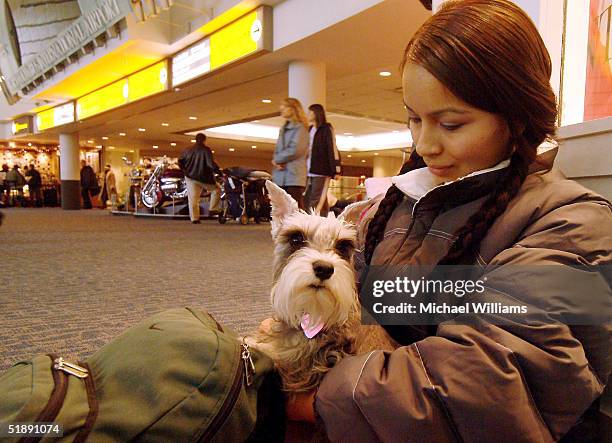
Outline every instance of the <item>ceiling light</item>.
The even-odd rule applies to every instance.
[[[144,128],[138,128],[138,131],[140,132],[144,132],[147,130]]]
[[[129,150],[130,153],[134,153],[134,150]]]
[[[189,116],[189,119],[192,120],[197,120],[197,117],[193,116]]]
[[[179,92],[180,90],[180,88],[179,87],[175,87],[174,90],[175,92]]]
[[[31,147],[32,145],[32,143],[28,143],[28,146]]]
[[[15,142],[9,142],[9,147],[13,148],[17,146],[16,145]]]
[[[380,154],[377,152],[373,154],[375,155],[373,156],[377,156]]]
[[[256,149],[258,147],[256,145],[252,145],[251,147],[252,149]]]
[[[102,140],[108,140],[109,138],[105,136],[104,137],[103,135]]]
[[[234,152],[235,150],[235,148],[229,148],[230,153],[231,152]]]
[[[262,103],[268,103],[266,104],[272,103],[272,100],[268,99],[262,99],[262,101],[261,99]]]
[[[383,77],[387,77],[391,76],[391,72],[387,71],[383,71],[379,72],[379,75]]]
[[[347,135],[352,135],[352,133],[350,132],[345,132],[342,134]]]
[[[399,130],[393,130],[392,133],[399,133]]]
[[[176,143],[173,142],[169,144],[172,146],[176,146]]]
[[[97,145],[96,147],[97,149],[101,149],[104,147],[101,145]]]
[[[152,145],[153,149],[157,149],[160,147],[157,145],[153,145],[153,147]]]
[[[87,143],[91,144],[95,142],[92,140],[87,140]]]
[[[169,123],[163,122],[165,123],[161,123],[162,126],[167,127],[169,126]]]
[[[119,136],[126,136],[126,133],[122,132],[121,133],[120,131]]]
[[[210,151],[213,153],[215,153],[215,150]]]
[[[366,160],[362,159],[361,161],[362,163],[366,163]]]
[[[109,146],[108,148],[109,150],[113,150],[116,148],[113,146]]]
[[[261,120],[253,120],[254,123],[257,123]]]
[[[197,141],[195,139],[191,139],[190,142],[194,143]]]
[[[348,154],[350,155],[347,155],[348,158],[352,158],[352,155]]]

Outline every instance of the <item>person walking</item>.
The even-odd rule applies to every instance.
[[[43,199],[41,187],[42,187],[42,179],[40,173],[36,169],[34,164],[30,164],[30,166],[25,175],[27,180],[30,196],[32,202],[35,207],[43,207]]]
[[[464,0],[447,2],[418,29],[406,47],[402,63],[403,99],[416,148],[386,193],[348,208],[342,218],[357,225],[355,262],[360,282],[377,269],[432,270],[439,265],[467,265],[483,287],[452,308],[486,304],[488,314],[478,315],[468,309],[465,314],[442,316],[442,322],[419,323],[406,314],[382,325],[400,346],[391,353],[379,350],[343,359],[325,375],[317,391],[298,395],[288,403],[287,417],[314,422],[319,417],[331,441],[532,442],[610,441],[609,383],[612,370],[612,325],[601,309],[609,310],[612,293],[612,235],[612,204],[605,198],[567,178],[552,166],[557,148],[538,154],[538,147],[556,133],[557,101],[550,83],[552,64],[545,44],[529,16],[511,0]],[[406,299],[396,292],[391,300],[381,299],[383,307],[399,308]],[[421,308],[437,295],[420,293]],[[461,298],[463,293],[451,288],[446,301]],[[519,308],[522,314],[504,315],[501,309]],[[362,287],[361,300],[371,295]]]
[[[304,209],[304,202],[303,195],[306,184],[306,178],[307,170],[306,161],[308,150],[308,123],[300,101],[294,98],[285,98],[280,106],[280,114],[286,121],[280,130],[272,161],[273,169],[272,177],[274,182],[292,196],[296,201],[300,209]]]
[[[101,209],[106,209],[107,205],[107,200],[111,199],[111,207],[115,209],[117,197],[116,179],[110,164],[106,164],[104,171],[104,179],[103,190],[101,196]]]
[[[311,208],[322,216],[327,216],[330,207],[327,197],[331,179],[341,175],[341,161],[339,152],[336,146],[334,130],[331,124],[327,121],[325,111],[321,104],[314,104],[309,106],[308,119],[310,124],[309,135],[309,153],[307,161],[308,173],[308,179],[305,196],[305,206],[307,210]]]
[[[13,169],[9,170],[6,176],[5,183],[8,183],[8,187],[10,196],[9,201],[9,205],[13,206],[17,204],[19,200],[19,204],[23,206],[23,188],[26,183],[26,180],[19,170],[19,165],[14,163]],[[15,193],[12,192],[14,189]]]
[[[96,194],[95,190],[98,189],[98,184],[96,175],[92,167],[87,164],[85,160],[81,160],[80,180],[81,190],[81,194],[83,201],[83,209],[92,209],[92,193]]]
[[[219,198],[214,175],[219,168],[214,161],[213,154],[210,148],[205,145],[206,135],[202,133],[197,133],[195,144],[181,153],[178,162],[179,166],[185,174],[188,196],[189,211],[191,223],[196,224],[200,224],[200,199],[203,188],[211,193],[209,211],[211,212],[216,210]]]

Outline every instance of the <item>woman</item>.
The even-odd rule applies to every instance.
[[[305,197],[305,205],[307,209],[312,208],[322,216],[326,216],[329,210],[329,206],[327,200],[327,193],[331,179],[340,174],[340,156],[335,144],[335,138],[332,126],[327,121],[325,111],[322,105],[318,104],[314,104],[309,107],[308,120],[311,125],[309,131],[310,138],[309,153],[307,164],[308,168],[308,180]]]
[[[273,181],[282,188],[297,201],[300,209],[304,209],[303,195],[306,182],[306,159],[308,147],[307,121],[301,103],[296,98],[285,98],[280,106],[280,114],[286,121],[279,133],[272,162],[273,168]]]
[[[566,299],[585,295],[610,301],[610,275],[589,280],[593,273],[576,271],[575,267],[609,265],[612,261],[612,206],[606,199],[565,178],[551,166],[554,150],[537,159],[537,147],[555,132],[557,109],[550,83],[551,62],[543,42],[529,17],[509,0],[449,1],[416,32],[406,49],[402,66],[404,98],[416,150],[388,192],[352,210],[358,223],[358,237],[363,253],[355,254],[356,265],[478,264],[487,282],[484,295],[508,297],[527,304],[548,304],[550,311],[569,309],[558,305],[558,294]],[[397,326],[387,330],[402,345],[390,354],[379,351],[344,359],[328,373],[316,393],[304,394],[287,406],[289,418],[314,421],[315,409],[332,441],[456,441],[513,442],[590,441],[604,417],[597,405],[612,368],[612,328],[604,323],[580,326],[551,322],[545,323],[480,321],[475,324],[448,323],[424,327]],[[548,264],[564,271],[574,284],[567,288],[537,273]],[[527,265],[534,273],[517,279],[515,268]]]

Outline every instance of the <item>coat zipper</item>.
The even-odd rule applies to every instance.
[[[249,382],[255,371],[253,362],[251,358],[248,345],[244,341],[238,348],[238,356],[241,362],[239,362],[229,394],[215,417],[202,436],[196,441],[201,442],[206,442],[210,441],[223,425],[229,416],[234,406],[238,399],[242,386],[242,380],[244,375]]]

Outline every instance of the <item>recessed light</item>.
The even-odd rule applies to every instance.
[[[32,145],[32,143],[28,143],[28,146],[31,147]]]
[[[96,148],[98,149],[102,149],[103,146],[101,145],[97,145]]]
[[[180,90],[180,88],[179,87],[175,87],[174,90],[175,92],[179,92]]]
[[[350,132],[344,132],[344,135],[352,135],[352,133]]]
[[[103,135],[102,140],[108,140],[109,138],[105,136],[104,137]]]
[[[113,146],[109,146],[108,148],[109,150],[113,150],[116,148]]]
[[[189,119],[192,120],[197,120],[197,117],[195,116],[189,116]]]
[[[134,153],[134,150],[129,150],[130,153]]]
[[[152,145],[153,149],[157,149],[160,147],[157,145],[153,145],[153,147]]]
[[[95,142],[92,140],[87,140],[87,143],[91,144]]]
[[[361,162],[363,163],[367,163],[365,162],[367,161],[362,159]]]
[[[119,136],[126,136],[126,133],[122,132],[121,133],[120,131]]]
[[[268,103],[266,104],[272,103],[272,100],[268,99],[262,99],[262,101],[261,99],[262,103]]]
[[[215,150],[210,151],[213,153],[215,153]]]
[[[401,131],[397,130],[393,130],[392,132],[394,133],[398,133]]]
[[[350,155],[347,155],[348,158],[352,158],[352,155],[348,154]]]
[[[379,75],[383,77],[387,77],[391,76],[391,72],[387,71],[383,71],[379,72]]]
[[[253,120],[254,123],[256,123],[260,122],[260,120]]]
[[[176,146],[176,143],[173,142],[169,144],[172,146]]]
[[[165,123],[161,123],[162,126],[167,127],[169,126],[169,123],[163,122]]]
[[[191,139],[190,142],[194,143],[197,141],[195,139]]]
[[[380,154],[377,152],[373,154],[375,155],[373,156],[377,156]]]
[[[230,153],[231,152],[234,152],[235,150],[235,148],[229,148]]]
[[[140,132],[144,132],[147,130],[144,128],[138,128],[138,131]]]
[[[256,145],[252,145],[251,147],[252,149],[256,149],[258,147]]]

